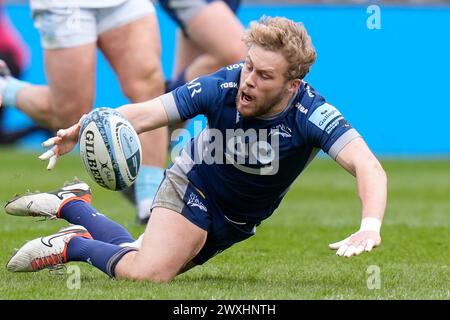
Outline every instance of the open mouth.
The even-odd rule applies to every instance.
[[[254,97],[251,96],[242,92],[241,96],[241,100],[246,103],[248,103],[254,100]]]

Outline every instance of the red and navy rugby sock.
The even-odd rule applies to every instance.
[[[92,236],[96,240],[116,245],[133,242],[134,240],[130,233],[122,226],[100,213],[93,207],[89,204],[80,200],[75,200],[69,202],[62,207],[60,211],[60,217],[73,224],[84,226]]]
[[[81,261],[86,262],[94,266],[110,276],[111,277],[115,277],[115,267],[125,254],[132,251],[137,251],[137,248],[125,247],[120,247],[120,246],[96,240],[89,239],[81,237],[74,237],[69,241],[66,252],[67,262],[72,261]]]

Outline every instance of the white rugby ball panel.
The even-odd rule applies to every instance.
[[[106,108],[101,108],[91,111],[83,122],[80,132],[80,154],[83,164],[90,175],[99,185],[112,190],[122,190],[130,186],[135,180],[137,176],[141,165],[142,157],[142,150],[138,136],[131,124],[118,112],[112,109]]]
[[[121,151],[121,161],[124,161],[123,165],[119,166],[119,169],[124,170],[124,172],[121,171],[122,176],[127,179],[132,183],[137,177],[138,172],[137,169],[140,168],[141,160],[142,159],[140,142],[134,130],[127,122],[121,121],[117,121],[115,124],[115,129],[114,131],[116,135],[114,142],[117,142],[118,144],[116,149]]]
[[[81,159],[88,173],[94,181],[95,181],[100,185],[106,188],[114,190],[116,189],[116,177],[110,155],[97,126],[95,122],[89,122],[86,126],[80,140],[80,153]]]

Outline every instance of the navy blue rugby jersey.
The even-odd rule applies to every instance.
[[[207,119],[207,127],[189,142],[168,170],[178,175],[186,175],[189,181],[206,195],[207,201],[229,218],[235,221],[258,223],[270,216],[277,207],[293,182],[321,149],[335,159],[340,150],[348,143],[360,135],[347,122],[338,109],[326,102],[308,83],[303,81],[297,93],[282,112],[269,118],[243,118],[236,109],[236,100],[243,62],[223,68],[213,74],[195,79],[169,93],[163,95],[161,99],[171,123],[192,118],[199,114],[205,115]],[[185,186],[178,186],[181,190],[186,190]]]

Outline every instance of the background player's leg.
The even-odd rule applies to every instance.
[[[185,30],[190,37],[186,37],[183,33],[178,32],[177,39],[177,48],[174,72],[174,76],[166,91],[170,91],[199,76],[211,73],[228,64],[234,63],[241,60],[245,57],[246,50],[245,46],[241,40],[244,30],[242,25],[239,21],[234,13],[226,3],[222,1],[215,1],[202,8],[200,13],[186,23]],[[174,125],[174,129],[185,127],[185,122]],[[221,28],[217,26],[228,26],[225,28]],[[178,140],[175,135],[174,140]]]
[[[191,80],[200,75],[210,73],[225,65],[237,62],[245,57],[246,48],[241,39],[244,30],[242,25],[233,12],[223,1],[214,1],[207,6],[186,25],[186,31],[191,41],[195,43],[204,53],[195,59],[187,68],[185,74],[186,81]],[[219,27],[226,26],[226,28]]]
[[[206,242],[207,232],[192,223],[180,214],[172,210],[160,207],[155,207],[153,211],[146,229],[140,250],[136,252],[127,253],[118,263],[115,272],[116,277],[140,280],[163,281],[170,281],[179,273],[186,270],[187,266],[191,267],[190,262],[200,251]]]
[[[49,86],[27,85],[20,88],[17,92],[14,98],[16,107],[36,121],[50,128],[55,129],[68,127],[78,121],[82,114],[91,111],[94,92],[95,50],[95,43],[70,48],[58,49],[46,49],[44,53],[45,59],[45,65]]]
[[[117,74],[124,93],[132,102],[139,102],[151,99],[162,94],[164,90],[164,84],[160,56],[161,51],[158,25],[155,13],[143,18],[105,32],[99,36],[99,46]],[[140,135],[143,151],[143,166],[136,182],[136,194],[138,205],[138,221],[145,222],[150,212],[150,206],[157,189],[163,177],[163,169],[166,164],[168,139],[167,128],[165,127]]]
[[[91,111],[93,103],[95,87],[96,46],[94,42],[86,45],[64,49],[45,50],[45,63],[51,98],[51,106],[55,123],[52,127],[57,129],[69,127],[78,121],[82,115]]]
[[[179,29],[177,29],[176,34],[176,44],[174,62],[173,73],[172,77],[176,77],[188,67],[197,57],[203,53],[203,50],[200,48],[192,41]]]

